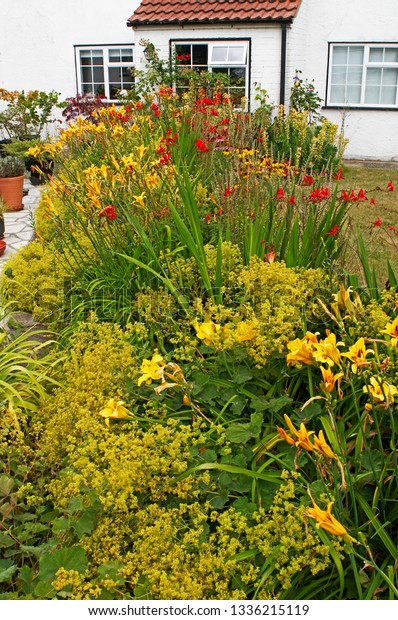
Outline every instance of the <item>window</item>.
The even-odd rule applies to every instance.
[[[76,47],[77,82],[78,90],[81,94],[86,93],[103,95],[107,100],[117,100],[119,90],[128,89],[133,85],[134,81],[131,71],[133,67],[133,46],[118,46],[114,46]]]
[[[229,84],[228,91],[233,101],[239,104],[242,97],[248,97],[248,41],[236,40],[238,41],[210,41],[174,42],[174,48],[176,57],[177,67],[181,68],[186,67],[198,71],[206,71],[223,74],[229,76]],[[181,83],[177,85],[177,90],[181,92],[187,88],[187,84]]]
[[[359,107],[398,107],[398,45],[392,44],[348,44],[333,44],[331,51],[331,60],[330,67],[328,105],[343,105]]]

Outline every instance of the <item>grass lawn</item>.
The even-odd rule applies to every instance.
[[[345,189],[349,192],[353,189],[357,193],[362,187],[368,199],[350,204],[350,217],[349,226],[358,227],[361,232],[368,250],[368,256],[370,265],[375,268],[379,284],[383,286],[387,279],[386,258],[389,258],[395,272],[398,276],[398,236],[387,227],[392,226],[398,229],[398,168],[380,168],[345,166],[344,171],[344,179],[340,181],[340,188]],[[349,245],[346,258],[349,271],[360,271],[357,250],[354,245]],[[394,191],[385,191],[390,180],[396,188]],[[376,204],[370,204],[373,198]]]

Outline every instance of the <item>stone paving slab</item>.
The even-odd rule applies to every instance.
[[[28,195],[23,198],[24,209],[14,212],[8,212],[4,214],[5,228],[4,240],[7,245],[5,252],[0,258],[0,268],[2,268],[7,260],[19,249],[31,241],[34,236],[34,212],[38,205],[43,186],[33,186],[28,179],[24,184],[24,188],[28,190]]]

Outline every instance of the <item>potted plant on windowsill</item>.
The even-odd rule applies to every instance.
[[[6,205],[8,211],[18,211],[23,209],[23,190],[25,166],[23,159],[10,156],[0,158],[0,195]]]

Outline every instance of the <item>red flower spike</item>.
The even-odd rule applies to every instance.
[[[117,216],[117,214],[114,206],[108,204],[103,210],[98,213],[98,217],[104,217],[109,220],[114,220]]]
[[[309,186],[313,185],[313,177],[310,175],[304,175],[302,181],[302,185],[305,186]]]
[[[357,200],[368,200],[363,189],[361,188],[359,191],[357,196]]]
[[[228,187],[225,189],[224,196],[226,197],[230,196],[233,192],[233,189],[232,189]]]
[[[341,195],[341,199],[345,202],[349,202],[350,200],[350,198],[348,192],[346,190],[342,190]]]
[[[337,237],[338,235],[339,230],[340,230],[338,226],[336,225],[334,225],[326,234],[325,232],[325,236],[333,236]]]
[[[394,191],[395,187],[392,181],[393,180],[390,180],[387,185],[387,191]]]
[[[373,226],[378,227],[382,226],[381,220],[379,216],[373,223]]]
[[[342,168],[340,168],[336,173],[335,178],[336,180],[340,180],[344,179]]]
[[[279,187],[277,191],[277,199],[284,199],[285,197],[284,191],[282,187]]]
[[[373,198],[371,199],[369,204],[373,206],[377,205],[376,204],[375,199]]]
[[[288,199],[288,204],[295,204],[295,197],[293,194],[289,200]]]

